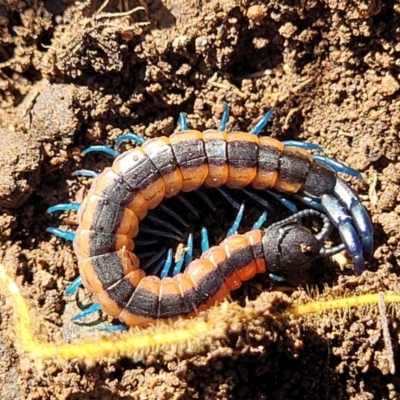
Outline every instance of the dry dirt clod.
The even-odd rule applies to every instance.
[[[118,10],[111,12],[104,12],[110,1],[105,0],[95,12],[88,17],[84,11],[73,16],[72,20],[58,26],[58,31],[48,51],[43,58],[40,69],[51,79],[79,78],[84,74],[90,74],[91,70],[101,73],[120,72],[124,65],[124,61],[129,59],[127,43],[144,32],[142,28],[150,24],[147,20],[135,21],[133,16],[137,13],[146,14],[147,4],[127,9],[128,5],[123,2],[119,5],[122,11]]]
[[[0,162],[0,206],[8,208],[15,208],[21,206],[29,197],[40,182],[40,163],[42,158],[37,143],[28,135],[20,131],[12,131],[5,129],[0,129],[0,147],[1,151]]]
[[[40,87],[40,91],[36,92],[34,96],[26,99],[21,105],[19,109],[20,116],[25,128],[37,142],[46,143],[51,143],[56,147],[65,148],[72,143],[73,138],[80,128],[80,124],[75,107],[75,99],[78,88],[74,85],[70,84],[54,84],[44,81]]]

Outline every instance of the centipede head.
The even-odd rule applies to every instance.
[[[274,275],[283,276],[287,275],[296,271],[300,271],[309,268],[312,261],[320,256],[321,249],[322,245],[320,240],[305,227],[298,222],[294,221],[282,221],[282,224],[275,224],[266,230],[262,241],[263,245],[264,255],[267,265],[268,271]]]

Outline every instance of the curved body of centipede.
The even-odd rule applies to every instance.
[[[352,258],[357,273],[361,273],[372,252],[372,226],[367,213],[356,194],[338,177],[336,172],[315,159],[309,151],[293,147],[285,147],[282,142],[268,137],[258,137],[251,133],[210,130],[203,132],[187,130],[172,135],[148,140],[143,144],[118,156],[111,167],[106,169],[95,179],[87,196],[78,211],[78,227],[74,240],[74,249],[78,259],[80,274],[86,287],[96,294],[97,300],[105,312],[130,325],[145,325],[157,318],[172,318],[182,315],[189,315],[224,298],[244,281],[276,264],[278,271],[282,262],[271,262],[266,233],[258,230],[230,237],[189,264],[183,273],[161,279],[155,276],[147,276],[134,252],[135,238],[139,231],[139,222],[165,198],[170,198],[181,192],[195,191],[203,185],[214,188],[224,186],[241,190],[249,185],[258,190],[273,188],[281,193],[295,194],[312,207],[323,211],[338,229],[345,247]],[[291,265],[296,264],[298,257],[293,255]],[[279,239],[276,248],[283,251]]]
[[[239,288],[243,282],[252,278],[258,273],[265,273],[268,265],[269,272],[281,274],[307,268],[315,258],[328,256],[344,249],[344,244],[329,249],[322,246],[332,229],[331,221],[324,215],[315,210],[306,209],[272,225],[266,230],[253,230],[241,235],[235,234],[227,238],[217,246],[212,247],[203,253],[200,258],[191,262],[183,273],[161,279],[155,275],[147,276],[144,270],[140,269],[138,258],[124,246],[119,250],[109,253],[91,256],[80,263],[80,273],[86,287],[96,294],[97,299],[106,313],[121,320],[128,325],[146,325],[159,319],[169,319],[179,317],[188,317],[217,303],[226,298],[230,292]],[[301,217],[320,217],[324,223],[323,229],[316,236],[301,224]]]

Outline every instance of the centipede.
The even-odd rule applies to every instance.
[[[78,228],[73,236],[61,233],[52,228],[48,231],[71,240],[78,260],[79,273],[85,287],[92,292],[102,311],[128,325],[145,326],[156,321],[190,316],[221,301],[258,273],[285,274],[294,269],[307,268],[314,259],[334,254],[345,249],[351,257],[356,274],[362,274],[373,252],[373,228],[368,214],[359,197],[337,173],[342,172],[356,176],[360,174],[336,161],[312,152],[316,147],[308,143],[292,141],[284,142],[259,134],[272,115],[268,112],[250,132],[226,132],[227,110],[226,108],[219,129],[202,131],[188,129],[184,114],[179,118],[182,130],[167,137],[158,137],[144,141],[136,135],[124,135],[139,142],[138,146],[117,155],[113,163],[96,176],[87,195],[78,208]],[[195,191],[202,187],[244,190],[249,187],[259,192],[274,190],[277,194],[294,196],[310,207],[263,230],[257,229],[228,237],[218,245],[210,248],[176,275],[163,277],[148,274],[141,267],[139,258],[135,253],[135,240],[140,230],[141,221],[164,200],[182,193]],[[324,223],[324,227],[319,234],[311,234],[300,222],[305,215],[320,218]],[[337,228],[343,243],[328,250],[323,243],[333,228]]]

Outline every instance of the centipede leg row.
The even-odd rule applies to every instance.
[[[105,146],[91,147],[89,151],[100,150],[116,157],[112,165],[99,174],[93,173],[94,181],[83,203],[60,209],[78,209],[78,227],[75,233],[49,228],[50,232],[72,241],[78,261],[80,276],[86,288],[95,294],[95,298],[103,311],[129,325],[146,325],[156,320],[190,316],[222,300],[257,273],[288,274],[295,269],[307,268],[314,258],[328,256],[346,249],[352,259],[356,274],[362,274],[373,252],[373,231],[369,216],[356,193],[338,175],[338,171],[358,177],[358,172],[320,154],[312,154],[310,150],[320,150],[316,145],[296,141],[282,142],[272,138],[258,136],[271,116],[271,111],[249,132],[226,132],[228,109],[227,105],[218,130],[197,131],[188,129],[185,116],[181,115],[179,122],[182,130],[168,137],[159,137],[145,141],[134,134],[123,135],[118,142],[133,138],[140,145],[121,154]],[[155,209],[166,198],[172,198],[183,192],[196,191],[204,186],[210,188],[253,189],[259,193],[268,192],[281,199],[287,195],[295,197],[310,207],[263,230],[256,229],[241,235],[235,234],[228,237],[221,243],[204,251],[200,258],[190,262],[183,272],[163,277],[146,274],[135,251],[135,241],[142,223],[149,211]],[[315,236],[304,228],[301,221],[305,215],[323,220],[324,228]],[[343,244],[329,249],[323,245],[333,226],[338,230]],[[59,210],[54,206],[51,211]]]

